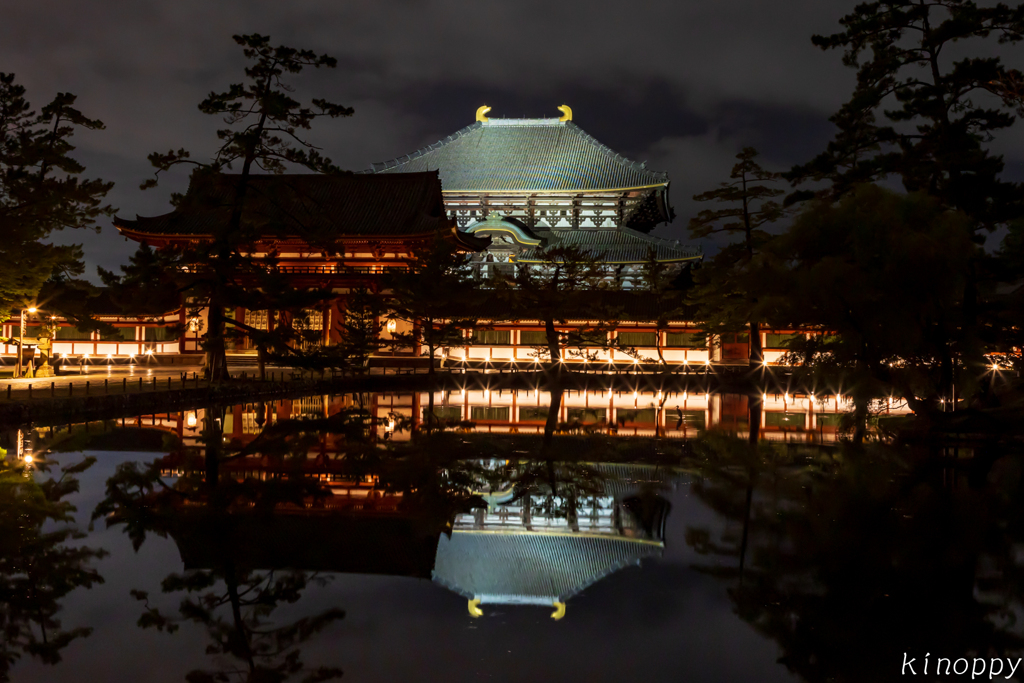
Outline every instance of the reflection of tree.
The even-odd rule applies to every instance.
[[[38,472],[48,472],[50,465],[44,462],[35,465],[37,472],[9,457],[0,461],[0,634],[0,680],[7,680],[10,667],[25,653],[50,665],[61,661],[61,651],[76,639],[88,636],[93,629],[86,627],[65,629],[57,616],[61,608],[61,600],[76,589],[103,582],[102,576],[92,567],[92,562],[106,555],[105,550],[69,544],[86,536],[73,524],[75,508],[64,498],[78,490],[77,475],[92,465],[96,459],[88,458],[75,465],[61,468],[61,477],[44,479]]]
[[[310,583],[322,583],[325,579],[306,572],[246,566],[242,560],[248,551],[239,539],[248,537],[241,530],[270,523],[281,508],[303,509],[330,494],[312,480],[280,471],[271,473],[266,479],[220,476],[224,461],[232,456],[224,450],[219,417],[223,411],[209,409],[204,436],[206,452],[201,474],[187,474],[172,485],[162,479],[160,460],[147,467],[125,462],[107,482],[107,496],[95,510],[94,517],[108,515],[108,525],[123,525],[137,550],[150,532],[165,537],[198,536],[207,552],[203,566],[167,576],[161,586],[163,594],[180,593],[185,595],[173,616],[150,604],[150,596],[145,591],[133,590],[132,595],[146,604],[139,626],[174,633],[185,621],[204,627],[209,638],[207,653],[218,658],[218,670],[194,670],[185,677],[191,682],[242,680],[254,682],[283,681],[303,673],[303,681],[321,681],[341,677],[340,669],[325,666],[307,669],[301,659],[301,645],[345,615],[336,607],[284,624],[275,619],[275,612],[280,605],[297,603]],[[271,455],[283,459],[288,452],[288,435],[266,441]]]
[[[718,556],[719,561],[700,567],[728,581],[736,613],[762,633],[780,644],[786,666],[808,681],[884,681],[899,678],[903,653],[920,657],[1000,656],[1024,650],[1024,641],[1013,616],[1021,610],[1021,565],[1016,552],[1022,537],[1020,462],[1016,457],[1003,459],[980,488],[969,488],[956,470],[920,464],[909,451],[881,447],[798,458],[766,447],[753,457],[745,444],[705,443],[710,464],[692,490],[727,521],[727,530],[717,542],[709,529],[690,529],[688,542],[702,553]]]
[[[185,561],[187,571],[169,575],[162,583],[162,593],[184,595],[174,614],[156,604],[155,597],[141,590],[132,594],[146,605],[139,626],[173,633],[185,622],[204,628],[209,638],[208,653],[219,658],[217,671],[192,671],[189,681],[231,680],[278,681],[302,675],[306,681],[327,680],[341,675],[334,667],[306,668],[301,659],[302,644],[344,616],[336,607],[283,625],[274,615],[279,606],[298,602],[309,584],[327,580],[308,571],[310,561],[326,565],[329,571],[344,571],[331,563],[354,549],[315,551],[326,542],[319,533],[332,532],[353,545],[377,542],[406,555],[396,571],[416,571],[423,556],[432,562],[439,533],[449,530],[451,518],[480,501],[471,489],[479,481],[477,464],[452,461],[451,454],[466,454],[462,436],[445,431],[409,442],[377,441],[369,410],[353,407],[323,418],[282,420],[267,424],[250,443],[225,442],[221,428],[225,409],[211,405],[206,411],[202,452],[185,450],[150,464],[124,463],[107,482],[107,495],[93,514],[107,517],[109,524],[123,526],[137,549],[149,534],[174,538]],[[347,498],[333,495],[330,486],[373,481],[371,493],[350,509],[339,507]],[[321,447],[331,442],[339,452],[328,456]],[[183,472],[175,482],[164,479],[167,471]],[[394,537],[387,541],[371,538],[377,532]],[[369,560],[361,571],[376,571],[377,566]],[[398,501],[393,514],[384,509]],[[287,542],[268,549],[284,536]]]

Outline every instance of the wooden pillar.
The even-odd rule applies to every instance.
[[[179,323],[181,331],[179,338],[179,354],[184,354],[186,350],[186,345],[187,335],[189,331],[188,329],[185,305],[181,305],[179,309]],[[119,348],[115,345],[115,349]]]

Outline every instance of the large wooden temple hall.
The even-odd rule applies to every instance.
[[[440,175],[446,211],[463,232],[491,238],[491,246],[474,257],[483,277],[499,263],[537,264],[538,250],[558,246],[576,246],[600,257],[619,272],[626,287],[652,249],[659,261],[678,264],[701,259],[699,248],[647,235],[657,225],[671,221],[675,214],[668,199],[669,179],[666,173],[653,171],[612,151],[573,123],[571,109],[563,104],[561,117],[532,119],[487,117],[490,107],[479,108],[474,123],[429,146],[408,155],[372,166],[366,173],[386,174],[435,171]]]

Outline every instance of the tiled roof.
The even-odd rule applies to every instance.
[[[491,119],[486,122],[477,122],[436,143],[407,156],[374,165],[364,173],[386,174],[404,172],[440,171],[446,192],[511,190],[574,191],[607,190],[665,185],[669,181],[666,173],[653,171],[612,151],[570,121],[561,122],[557,119]]]
[[[570,246],[580,247],[595,256],[604,255],[603,261],[611,264],[622,263],[642,263],[647,259],[649,250],[653,248],[659,261],[679,261],[700,259],[702,255],[699,247],[681,244],[677,241],[657,238],[626,228],[621,228],[614,230],[592,230],[580,229],[569,231],[554,230],[549,247]],[[517,258],[518,262],[541,261],[539,250],[532,249],[523,252]]]
[[[349,174],[328,175],[306,174],[259,175],[250,176],[243,222],[266,235],[324,238],[347,235],[391,236],[429,233],[449,229],[453,223],[445,215],[439,175],[435,171],[381,176]],[[228,224],[239,176],[228,174],[197,174],[193,175],[187,192],[179,206],[171,213],[153,217],[138,217],[134,220],[115,218],[115,225],[126,230],[155,235],[213,235]]]
[[[483,533],[455,531],[449,537],[442,535],[438,544],[433,573],[433,581],[468,598],[482,598],[482,604],[495,603],[550,604],[556,600],[564,601],[601,579],[626,566],[638,564],[642,558],[661,555],[662,545],[610,536],[558,535],[538,533]]]

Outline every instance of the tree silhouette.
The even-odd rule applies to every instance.
[[[79,588],[90,588],[104,580],[92,564],[108,554],[104,550],[81,545],[75,542],[87,536],[74,524],[75,507],[64,498],[78,491],[76,475],[86,470],[96,461],[88,457],[78,464],[61,467],[60,477],[43,479],[41,474],[48,473],[55,464],[41,459],[29,466],[9,455],[0,461],[0,634],[0,680],[8,680],[10,669],[24,654],[48,664],[59,664],[63,650],[75,640],[87,637],[92,631],[92,627],[82,626],[65,628],[59,616],[64,598]]]
[[[210,242],[182,252],[179,260],[196,271],[182,292],[192,303],[209,308],[206,342],[207,371],[215,382],[226,379],[225,330],[229,324],[237,335],[259,333],[243,323],[225,316],[224,309],[256,293],[239,282],[249,276],[258,280],[274,276],[248,258],[255,240],[273,233],[273,226],[247,210],[254,190],[249,180],[256,171],[279,174],[294,166],[316,173],[337,173],[342,171],[298,134],[319,118],[348,117],[353,109],[315,98],[309,108],[291,97],[292,87],[283,81],[286,76],[300,73],[307,68],[335,68],[337,61],[332,57],[284,46],[271,46],[269,36],[254,34],[233,37],[251,63],[245,70],[246,82],[231,85],[226,91],[211,94],[198,105],[201,112],[222,117],[230,127],[216,131],[221,143],[210,163],[195,162],[185,149],[148,155],[156,176],[142,184],[143,189],[155,186],[160,174],[180,164],[195,164],[193,183],[231,182],[230,215],[226,224],[215,226]],[[225,169],[232,169],[236,164],[241,166],[239,175],[217,177]],[[176,194],[172,200],[179,207],[187,198]],[[313,293],[311,302],[322,301],[325,295]],[[289,308],[284,302],[275,309]],[[274,286],[264,286],[264,294]]]
[[[697,567],[727,582],[736,614],[782,648],[780,662],[806,682],[901,681],[900,665],[904,651],[920,658],[928,651],[934,657],[1020,655],[1024,641],[1011,615],[1021,607],[1020,564],[1013,549],[1020,540],[1020,488],[1012,472],[1019,464],[1015,455],[979,476],[980,485],[967,485],[969,475],[959,467],[942,467],[925,453],[879,445],[815,454],[788,452],[781,446],[763,446],[757,459],[751,460],[746,443],[706,442],[701,448],[707,460],[692,491],[727,521],[726,532],[717,540],[707,527],[688,529],[688,543],[710,559]]]
[[[78,130],[103,130],[102,121],[88,118],[74,107],[76,96],[70,93],[60,93],[37,113],[26,100],[26,89],[15,82],[15,75],[0,72],[0,232],[4,237],[0,252],[8,266],[0,274],[0,320],[7,320],[11,310],[36,304],[45,283],[54,276],[68,280],[84,272],[81,245],[55,245],[47,241],[55,231],[93,228],[100,217],[113,215],[114,209],[102,202],[114,184],[102,180],[80,178],[86,168],[70,155],[75,149],[70,140]],[[60,301],[46,299],[50,314],[60,312]]]
[[[782,206],[773,199],[783,194],[783,189],[769,186],[781,178],[780,174],[764,170],[756,160],[758,153],[753,147],[745,147],[737,156],[738,163],[732,169],[729,181],[721,183],[720,188],[693,196],[695,201],[712,201],[727,205],[727,209],[703,209],[688,225],[693,238],[702,238],[720,234],[740,238],[724,246],[714,258],[695,272],[695,285],[686,300],[697,307],[696,317],[715,340],[719,341],[722,334],[747,329],[750,342],[748,359],[751,364],[760,364],[762,360],[760,326],[764,316],[763,305],[752,279],[763,267],[760,257],[770,235],[762,227],[779,219],[783,213]]]

